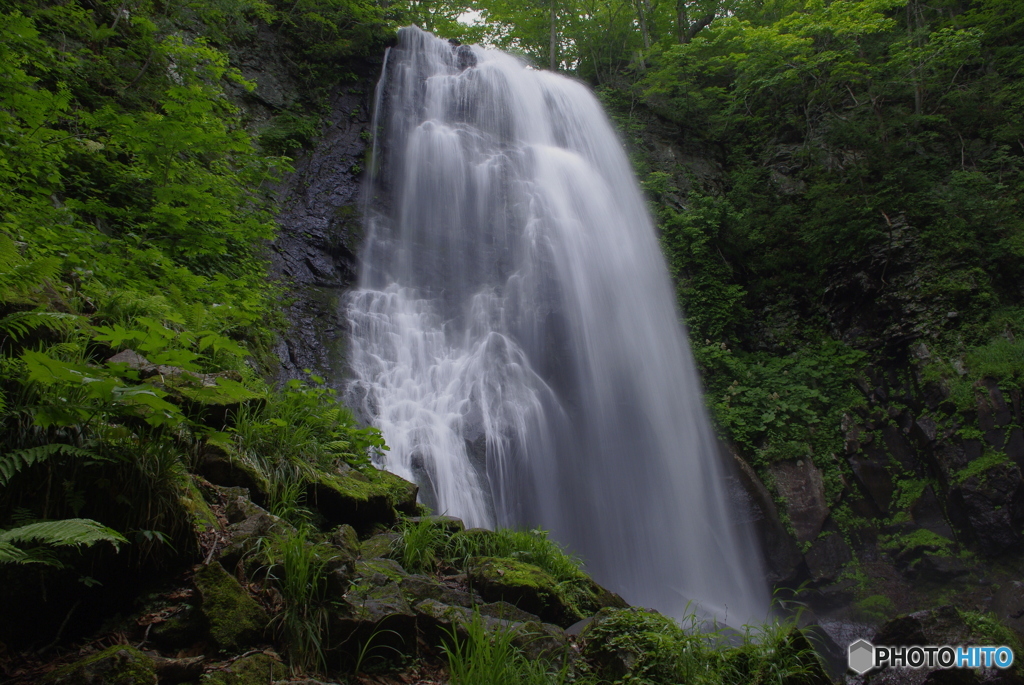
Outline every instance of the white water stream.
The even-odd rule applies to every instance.
[[[421,485],[422,500],[438,512],[461,517],[470,526],[541,526],[585,560],[588,572],[631,602],[678,617],[696,608],[734,625],[765,619],[768,601],[757,541],[727,496],[725,477],[664,262],[646,206],[622,146],[593,95],[584,85],[553,73],[529,68],[513,56],[475,46],[457,47],[413,27],[401,30],[398,45],[389,51],[377,93],[376,130],[360,288],[349,296],[353,380],[348,396],[382,432],[390,448],[381,466]]]

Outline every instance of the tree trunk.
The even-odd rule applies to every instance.
[[[635,6],[639,25],[645,49],[649,49],[651,45],[651,41],[650,32],[648,24],[649,10],[649,4],[648,0],[635,0]]]
[[[689,28],[688,13],[686,5],[686,0],[676,0],[676,36],[677,42],[681,44],[686,42],[685,37]]]
[[[557,55],[556,50],[557,46],[556,35],[556,0],[551,0],[550,7],[550,37],[549,50],[550,70],[557,71]]]

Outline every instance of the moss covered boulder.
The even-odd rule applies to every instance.
[[[366,534],[378,524],[391,525],[397,520],[397,512],[411,516],[418,513],[416,502],[418,486],[390,473],[372,468],[360,471],[343,466],[337,473],[320,473],[307,484],[307,496],[309,501],[330,525],[347,524]]]
[[[331,616],[330,633],[335,661],[346,667],[351,665],[365,646],[368,650],[393,655],[415,655],[417,648],[417,629],[416,616],[396,582],[388,580],[382,584],[376,585],[366,578],[360,578],[340,600],[335,603]]]
[[[200,682],[204,685],[263,685],[282,680],[287,677],[287,670],[281,661],[265,653],[259,653],[240,658],[208,674]]]
[[[223,651],[237,651],[261,641],[270,619],[262,607],[253,600],[233,576],[227,573],[219,563],[213,563],[202,567],[196,572],[194,582],[202,597],[201,610],[207,622],[209,637]]]
[[[87,657],[53,672],[42,681],[42,685],[156,685],[159,680],[152,660],[134,647],[123,645],[117,645]]]
[[[584,617],[560,589],[557,580],[537,566],[510,559],[493,557],[473,557],[469,562],[467,570],[471,585],[489,602],[505,601],[524,611],[539,617],[544,621],[565,627]]]

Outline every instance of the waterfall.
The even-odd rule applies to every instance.
[[[365,238],[360,286],[348,299],[353,377],[347,396],[382,431],[390,449],[379,465],[421,485],[422,501],[436,511],[463,518],[469,526],[541,527],[585,560],[587,572],[629,601],[677,617],[696,609],[733,625],[765,619],[768,603],[759,550],[748,525],[727,497],[726,476],[701,398],[700,385],[649,214],[621,144],[592,93],[577,81],[530,67],[511,55],[474,46],[457,46],[409,26],[388,54],[376,93],[375,140],[366,201]]]

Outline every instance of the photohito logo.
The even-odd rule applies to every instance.
[[[887,666],[917,669],[922,667],[943,669],[962,668],[1009,668],[1014,662],[1013,650],[1005,646],[979,646],[965,647],[955,646],[876,646],[862,638],[848,645],[848,664],[850,669],[859,675],[873,669]]]

